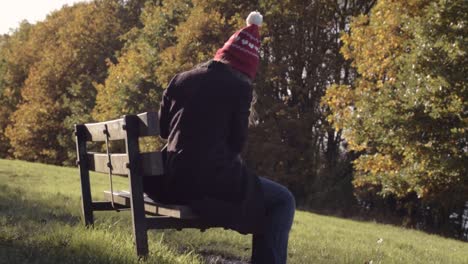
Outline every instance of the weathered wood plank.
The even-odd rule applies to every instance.
[[[106,134],[105,132],[106,128],[109,135],[109,140],[121,140],[125,139],[126,135],[126,131],[123,127],[124,123],[123,118],[104,122],[94,123],[90,123],[84,124],[87,129],[87,141],[106,141]]]
[[[88,152],[88,165],[90,170],[102,173],[109,173],[108,158],[107,154],[103,153],[98,153]],[[129,161],[128,159],[128,155],[124,153],[120,153],[116,154],[111,154],[112,174],[117,175],[128,176],[128,170],[127,165]]]
[[[111,202],[105,201],[96,201],[98,202],[93,202],[92,205],[93,211],[112,211],[118,209],[118,210],[122,210],[129,209],[129,206],[119,205],[121,204],[115,204],[115,208],[113,207]]]
[[[148,252],[148,242],[146,221],[143,196],[143,190],[142,179],[139,174],[138,160],[140,159],[139,143],[138,139],[139,135],[139,130],[138,125],[140,119],[134,115],[126,115],[123,119],[126,126],[127,135],[125,139],[126,151],[128,155],[129,169],[128,175],[131,193],[130,198],[130,203],[133,227],[133,233],[135,240],[135,245],[138,256],[147,256]]]
[[[161,152],[149,152],[147,153],[140,153],[137,161],[138,165],[138,176],[153,176],[162,175],[164,172]],[[104,153],[100,153],[88,152],[88,165],[90,170],[102,173],[109,173],[109,169],[107,165],[108,161],[108,156]],[[128,172],[127,163],[129,162],[127,154],[123,153],[116,153],[109,155],[111,156],[112,172],[115,175],[127,176]]]
[[[87,157],[86,134],[86,129],[84,125],[75,125],[76,146],[77,156],[77,164],[79,168],[80,179],[81,185],[81,206],[83,219],[86,227],[87,226],[93,225],[94,221],[93,215],[92,202],[91,189],[89,175],[89,166]]]
[[[144,200],[145,204],[145,212],[152,215],[159,215],[168,216],[173,218],[184,219],[195,219],[199,217],[195,214],[190,207],[181,205],[172,205],[164,204],[156,202],[145,196]],[[127,191],[120,191],[118,192],[114,192],[114,202],[123,206],[130,206],[130,193]],[[111,191],[105,191],[104,194],[106,200],[111,201]]]
[[[103,122],[93,123],[88,123],[83,125],[87,128],[86,137],[87,141],[106,141],[106,134],[105,132],[106,128],[109,135],[109,140],[121,140],[125,139],[127,131],[124,125],[125,124],[123,118]],[[138,137],[149,136],[155,136],[159,135],[160,131],[159,126],[158,116],[156,112],[145,112],[137,115],[137,132]]]

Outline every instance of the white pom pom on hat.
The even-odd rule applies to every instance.
[[[256,26],[261,26],[261,25],[263,21],[263,16],[258,11],[254,11],[250,13],[246,19],[246,22],[247,26],[253,24],[258,25]]]
[[[260,33],[260,27],[263,21],[263,17],[259,12],[255,11],[250,13],[246,20],[247,26],[242,28],[234,33],[223,46],[222,48],[218,49],[213,59],[216,61],[223,61],[228,64],[233,68],[249,76],[253,80],[256,75],[260,58],[260,48],[261,44]]]

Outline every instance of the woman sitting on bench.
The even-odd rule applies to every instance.
[[[173,78],[163,95],[159,113],[160,121],[161,137],[168,139],[164,181],[154,193],[156,197],[152,197],[151,185],[145,181],[145,191],[151,198],[168,203],[188,204],[207,223],[232,229],[242,233],[253,233],[252,263],[269,264],[286,263],[288,238],[293,220],[295,208],[294,198],[288,189],[268,179],[256,176],[248,171],[240,156],[242,150],[246,142],[250,111],[253,94],[252,81],[255,77],[259,61],[259,47],[261,43],[259,33],[262,17],[259,12],[252,12],[246,20],[247,26],[234,33],[221,49],[217,51],[214,59],[189,71],[178,74]]]

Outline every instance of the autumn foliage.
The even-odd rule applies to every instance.
[[[354,162],[355,173],[353,183],[358,192],[366,192],[371,186],[382,196],[395,196],[400,199],[415,196],[425,202],[456,206],[468,200],[467,141],[468,117],[467,107],[468,91],[466,85],[467,48],[466,41],[467,32],[468,7],[464,1],[390,1],[379,1],[369,15],[362,15],[353,19],[350,33],[344,34],[342,52],[357,70],[359,75],[352,85],[333,85],[328,91],[322,102],[332,109],[329,119],[337,129],[342,130],[350,150],[361,154]]]
[[[234,32],[245,24],[245,17],[250,11],[259,10],[264,16],[260,67],[254,86],[257,96],[255,126],[250,127],[248,147],[244,156],[249,167],[262,176],[272,178],[288,186],[296,196],[298,204],[319,210],[350,213],[364,201],[383,201],[382,207],[397,208],[386,205],[388,198],[407,209],[406,213],[418,208],[440,208],[435,213],[446,219],[449,212],[463,210],[463,203],[468,200],[467,139],[466,37],[467,7],[465,1],[387,0],[249,1],[233,0],[96,0],[65,7],[50,14],[45,21],[33,25],[25,21],[9,35],[0,36],[0,157],[20,159],[66,165],[74,164],[73,124],[111,119],[124,115],[157,110],[162,92],[173,75],[212,58],[215,52]]]

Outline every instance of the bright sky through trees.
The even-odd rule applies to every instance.
[[[71,5],[77,2],[90,1],[88,0],[13,0],[15,1],[7,0],[0,0],[0,34],[4,34],[9,33],[10,30],[17,28],[22,20],[28,20],[28,22],[33,23],[44,20],[49,13],[55,10],[59,9],[66,4]]]

